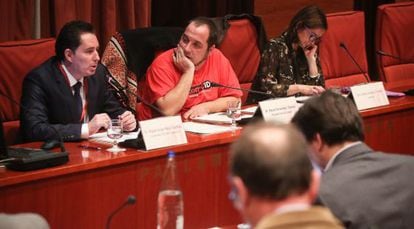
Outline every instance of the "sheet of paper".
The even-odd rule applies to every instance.
[[[189,121],[190,122],[185,122],[183,123],[185,131],[196,133],[205,134],[210,134],[224,132],[230,131],[234,130],[230,127],[232,126],[223,126],[210,124],[204,123],[193,122]]]
[[[220,112],[218,113],[214,113],[197,117],[192,119],[192,120],[201,122],[205,122],[215,124],[231,124],[231,118],[227,116],[228,115],[224,112]],[[236,120],[239,120],[243,118],[247,118],[252,117],[253,114],[245,114],[241,113],[243,114]]]
[[[107,132],[100,132],[89,136],[88,140],[100,143],[109,144],[111,144],[115,141],[107,136]],[[136,139],[138,135],[140,130],[133,132],[124,132],[122,137],[119,139],[117,139],[117,142],[121,142],[128,139]]]
[[[299,96],[295,97],[295,98],[298,103],[303,103],[310,98],[312,98],[312,96]]]
[[[258,107],[259,106],[253,106],[251,107],[240,110],[243,112],[241,113],[247,113],[254,114],[256,111]]]

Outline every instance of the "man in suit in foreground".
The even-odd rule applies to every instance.
[[[319,194],[322,202],[349,228],[414,228],[414,183],[412,177],[414,173],[414,157],[375,152],[363,142],[364,136],[362,120],[356,107],[351,100],[331,91],[327,91],[322,94],[308,100],[295,115],[292,120],[303,132],[311,148],[310,156],[323,170],[321,185]]]
[[[319,186],[319,173],[313,170],[311,163],[307,155],[308,147],[302,134],[292,125],[282,125],[267,123],[258,123],[246,128],[239,139],[232,145],[230,157],[230,182],[232,190],[229,196],[237,210],[241,213],[245,220],[255,228],[339,228],[343,228],[340,223],[327,208],[318,206],[311,206],[317,194]]]
[[[113,95],[108,89],[108,85],[105,68],[99,62],[100,58],[98,52],[99,44],[91,24],[81,21],[72,21],[63,26],[56,40],[55,48],[56,56],[52,57],[41,65],[30,72],[24,79],[21,100],[22,108],[20,113],[21,125],[21,131],[26,141],[38,141],[58,138],[56,131],[62,136],[63,140],[73,141],[88,138],[88,136],[97,132],[102,128],[108,128],[111,118],[121,118],[124,130],[129,131],[136,128],[136,120],[132,113],[123,109]]]

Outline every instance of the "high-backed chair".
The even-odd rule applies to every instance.
[[[414,42],[413,38],[414,34],[414,2],[402,2],[404,3],[387,4],[379,6],[377,10],[376,43],[375,45],[377,52],[381,52],[385,55],[377,55],[377,63],[380,76],[380,79],[387,83],[403,82],[414,85]]]
[[[267,39],[263,24],[260,17],[247,14],[243,14],[239,15],[228,15],[222,18],[223,28],[223,36],[221,42],[218,47],[229,60],[239,80],[241,88],[246,89],[250,89],[253,80],[257,72],[260,62],[260,57]],[[248,93],[244,91],[242,99],[242,103],[245,103]]]
[[[366,55],[365,42],[364,17],[364,13],[357,11],[355,11],[327,14],[328,29],[322,37],[322,41],[319,46],[319,51],[322,69],[325,80],[326,88],[349,86],[361,83],[365,83],[370,81],[366,74],[362,74],[360,70],[340,45],[342,43],[345,45],[358,64],[360,65],[364,73],[366,73],[368,68]]]
[[[102,62],[108,69],[112,77],[116,80],[119,85],[115,89],[122,104],[132,110],[139,109],[140,105],[136,100],[135,94],[140,94],[140,87],[139,83],[143,78],[148,67],[158,52],[171,48],[177,45],[181,35],[184,30],[182,28],[162,27],[153,27],[151,28],[143,28],[117,33],[111,38],[102,56]],[[228,16],[213,19],[219,30],[219,39],[217,48],[228,58],[238,77],[242,88],[249,89],[252,81],[257,71],[260,60],[260,55],[266,41],[266,36],[262,22],[260,17],[247,14],[239,15],[226,15]],[[245,101],[247,94],[246,92],[241,100]],[[126,92],[125,88],[132,93]]]
[[[144,78],[147,69],[157,54],[163,51],[176,46],[183,31],[183,28],[173,27],[152,27],[150,28],[141,28],[119,32],[112,36],[103,53],[101,61],[107,68],[113,78],[118,84],[117,86],[113,85],[117,96],[123,106],[134,112],[139,108],[140,104],[136,95],[140,95],[140,83]],[[125,87],[127,91],[123,90]]]
[[[2,93],[9,97],[8,99],[1,95],[0,96],[0,117],[3,122],[6,141],[9,145],[17,143],[21,140],[19,136],[19,115],[20,109],[19,105],[11,101],[11,99],[20,104],[20,100],[23,80],[26,74],[35,67],[43,62],[50,57],[54,55],[54,47],[55,41],[52,37],[47,39],[29,40],[6,42],[0,44],[0,93]]]

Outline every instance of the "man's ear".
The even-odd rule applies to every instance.
[[[72,50],[68,48],[64,50],[64,56],[67,61],[71,63],[72,63],[74,54]]]
[[[214,50],[213,49],[216,47],[214,43],[213,45],[208,48],[209,53],[210,52]]]
[[[233,183],[235,190],[234,189],[236,195],[235,206],[239,210],[244,209],[248,200],[249,194],[246,186],[241,178],[237,176],[236,176],[231,179],[233,179]]]
[[[323,148],[324,142],[320,134],[318,133],[316,133],[314,138],[311,142],[311,145],[314,150],[316,150],[316,152],[321,152],[322,148]]]

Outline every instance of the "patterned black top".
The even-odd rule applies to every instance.
[[[320,76],[313,78],[309,77],[309,70],[307,60],[303,51],[300,47],[296,51],[287,43],[287,32],[284,32],[280,37],[274,38],[269,41],[261,57],[261,61],[257,76],[253,83],[252,89],[270,93],[275,96],[282,97],[286,96],[290,85],[294,84],[315,85],[324,87],[324,79],[321,70],[319,56],[316,57],[316,63]],[[250,94],[248,101],[255,103],[266,98]]]

